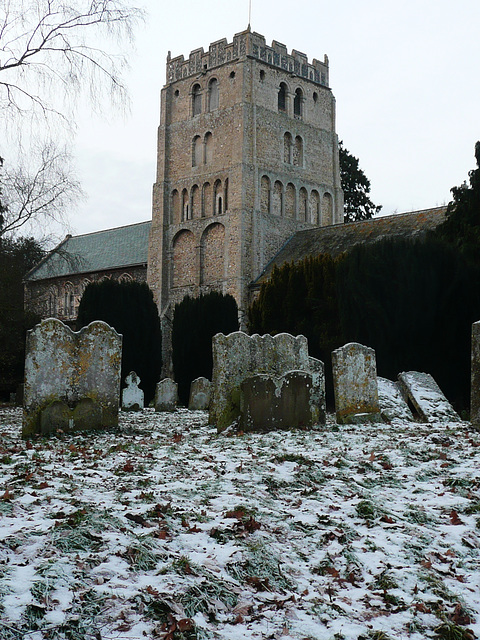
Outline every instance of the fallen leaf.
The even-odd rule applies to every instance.
[[[450,521],[452,525],[460,525],[464,524],[462,520],[459,517],[457,512],[453,509],[452,509],[450,513]]]

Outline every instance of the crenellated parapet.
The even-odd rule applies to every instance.
[[[235,35],[232,43],[228,43],[227,39],[222,39],[210,44],[208,51],[201,48],[193,50],[186,60],[183,55],[171,59],[170,52],[167,58],[167,84],[208,71],[225,63],[248,57],[255,58],[265,63],[281,69],[293,75],[307,79],[317,84],[328,87],[329,80],[328,73],[328,58],[325,54],[323,63],[315,58],[310,64],[306,55],[294,49],[289,55],[286,46],[274,40],[271,46],[266,45],[265,37],[260,34],[247,30]]]

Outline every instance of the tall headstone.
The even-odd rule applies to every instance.
[[[239,427],[244,431],[266,431],[296,428],[311,428],[316,422],[318,415],[315,403],[312,397],[314,393],[314,387],[311,374],[301,371],[292,371],[279,378],[263,374],[258,374],[241,382],[240,415]]]
[[[204,377],[200,377],[192,381],[190,389],[189,404],[188,406],[190,410],[206,410],[209,408],[211,397],[211,388],[212,384],[211,381]]]
[[[324,366],[322,362],[308,355],[308,340],[303,336],[293,336],[284,332],[275,336],[267,335],[261,336],[257,334],[250,336],[240,331],[226,335],[219,333],[213,337],[213,356],[212,397],[210,408],[210,423],[216,426],[219,433],[239,419],[240,408],[241,383],[246,379],[258,374],[264,374],[280,378],[290,371],[297,370],[311,374],[313,387],[311,394],[311,402],[315,409],[315,424],[325,423],[325,389]]]
[[[171,378],[165,378],[157,383],[155,395],[155,411],[160,412],[172,412],[176,410],[178,399],[178,385]]]
[[[76,333],[57,319],[48,318],[27,333],[26,350],[23,427],[22,434],[24,438],[36,434],[46,434],[60,430],[64,432],[118,426],[122,336],[104,322],[96,321]]]
[[[480,320],[472,324],[472,336],[471,359],[471,398],[470,419],[473,426],[480,429]]]
[[[332,352],[333,377],[336,414],[336,419],[339,424],[369,422],[382,422],[378,398],[375,350],[357,343],[349,343]]]
[[[398,379],[403,395],[410,400],[421,421],[426,423],[443,422],[457,422],[461,420],[442,392],[439,386],[431,375],[423,372],[410,371],[398,374]]]
[[[122,391],[122,409],[125,411],[141,411],[144,407],[144,391],[138,387],[141,381],[135,372],[130,372],[125,379],[126,386]]]

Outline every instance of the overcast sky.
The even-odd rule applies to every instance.
[[[328,55],[330,63],[330,85],[337,102],[337,133],[347,149],[360,159],[360,164],[371,182],[373,202],[383,205],[382,215],[437,206],[450,201],[450,187],[463,183],[474,166],[474,143],[480,136],[480,0],[405,0],[398,2],[387,0],[326,0],[292,2],[283,0],[252,0],[252,29],[265,36],[268,45],[274,39],[307,54],[310,60]],[[82,233],[151,219],[151,191],[155,176],[156,132],[159,123],[160,91],[165,82],[166,52],[187,57],[190,51],[225,37],[229,41],[248,25],[248,0],[203,0],[199,2],[146,0],[147,24],[137,30],[136,51],[132,53],[128,82],[132,101],[130,116],[107,113],[101,118],[86,112],[80,116],[76,145],[78,173],[88,197],[70,216],[71,232]]]

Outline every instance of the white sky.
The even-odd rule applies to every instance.
[[[294,48],[321,60],[326,52],[330,61],[330,85],[337,102],[337,132],[348,150],[360,159],[360,165],[371,181],[373,202],[383,205],[382,215],[436,206],[449,201],[451,187],[462,183],[475,165],[474,144],[480,137],[480,0],[404,0],[400,3],[389,0],[352,0],[287,2],[283,0],[252,0],[252,29],[264,35],[268,45],[274,39],[284,43],[290,51]],[[165,82],[166,52],[187,57],[190,51],[225,37],[231,43],[234,34],[245,29],[248,22],[248,1],[204,0],[200,2],[146,0],[147,24],[137,30],[136,50],[132,56],[128,81],[132,102],[131,114],[127,117],[107,112],[102,119],[87,112],[80,117],[76,146],[78,173],[88,197],[70,216],[71,232],[81,233],[147,220],[151,217],[151,189],[155,178],[156,130],[159,123],[160,91]]]

